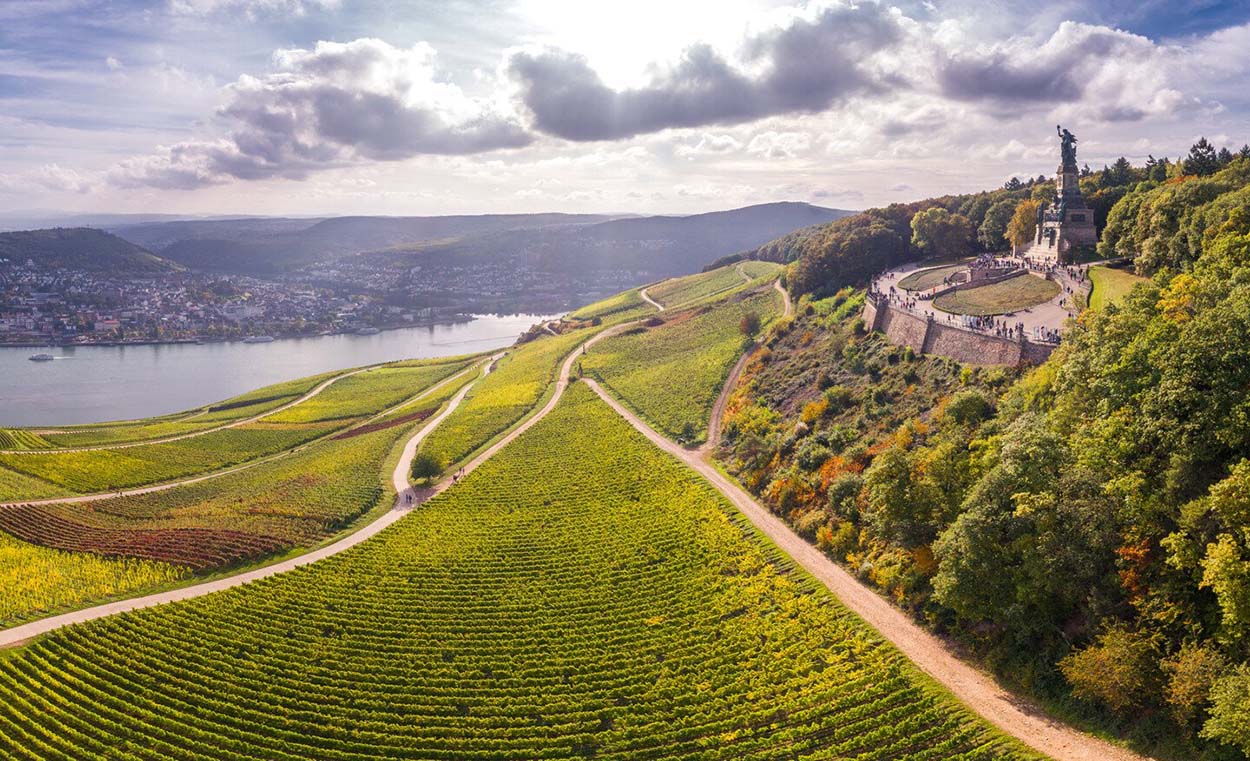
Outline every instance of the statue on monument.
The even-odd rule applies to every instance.
[[[1061,142],[1062,165],[1075,167],[1076,161],[1076,146],[1077,138],[1068,130],[1056,125],[1056,129]]]

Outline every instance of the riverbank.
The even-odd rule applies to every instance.
[[[506,316],[478,315],[471,321],[398,328],[367,335],[349,333],[277,339],[266,343],[246,343],[240,340],[198,343],[128,344],[118,346],[70,345],[47,350],[57,361],[31,362],[29,348],[0,347],[0,377],[5,377],[5,393],[0,396],[0,427],[68,425],[157,416],[197,407],[278,382],[346,368],[392,361],[469,354],[507,347],[534,324],[554,318],[550,315],[523,314]]]
[[[53,340],[7,342],[0,336],[0,348],[33,348],[96,347],[176,345],[198,345],[243,342],[250,336],[240,335],[227,337],[210,336],[167,339],[150,339],[83,341],[70,341],[60,342]],[[374,326],[365,326],[349,329],[321,331],[312,333],[283,333],[279,331],[264,333],[278,340],[312,338],[339,335],[370,335],[375,333],[361,331],[386,331],[460,324],[478,319],[477,315],[459,314],[445,318]]]

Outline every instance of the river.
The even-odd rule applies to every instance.
[[[42,348],[0,348],[0,426],[48,426],[130,419],[166,414],[205,405],[269,384],[332,370],[400,359],[437,357],[479,352],[511,345],[519,334],[545,317],[536,315],[482,316],[465,323],[387,330],[374,335],[336,335],[276,340],[270,343],[248,344],[239,341],[218,343]],[[34,363],[27,358],[36,353],[54,354],[56,361]]]

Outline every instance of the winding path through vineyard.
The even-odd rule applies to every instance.
[[[662,450],[694,469],[736,506],[766,536],[829,589],[845,606],[870,624],[923,671],[953,693],[962,702],[1003,731],[1058,761],[1145,761],[1143,757],[1080,732],[1044,716],[1039,710],[1002,689],[986,674],[955,656],[945,645],[802,538],[717,469],[701,451],[688,450],[660,435],[606,392],[593,380],[585,377],[584,382],[629,423]],[[419,442],[458,406],[474,383],[461,388],[441,414],[432,419],[407,442],[391,479],[398,492],[394,508],[361,530],[337,542],[294,559],[227,578],[164,593],[116,602],[46,619],[0,632],[0,647],[11,646],[66,625],[207,594],[275,575],[332,556],[373,536],[405,516],[416,505],[449,487],[454,481],[445,479],[429,489],[416,490],[408,485],[407,473]],[[568,385],[574,364],[589,346],[639,324],[628,321],[598,333],[568,355],[562,363],[553,393],[543,407],[464,466],[463,473],[471,472],[553,411]],[[482,376],[489,372],[493,363],[487,364]],[[786,298],[786,314],[792,307]],[[643,294],[645,300],[663,309]]]
[[[328,433],[322,438],[311,440],[295,448],[257,459],[232,467],[213,471],[195,476],[137,488],[72,496],[7,502],[0,502],[0,508],[23,506],[38,506],[58,504],[74,504],[105,500],[120,497],[142,495],[171,489],[233,474],[262,465],[269,464],[326,438],[339,435],[343,432],[335,430]],[[480,366],[482,362],[493,363],[500,355],[495,355],[485,360],[479,361],[426,389],[422,392],[349,427],[348,431],[366,426],[375,420],[422,399],[439,390]]]
[[[655,307],[659,311],[665,311],[666,307],[661,304],[650,297],[647,292],[649,288],[644,288],[639,291],[640,297],[649,304]]]

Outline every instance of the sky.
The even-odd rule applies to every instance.
[[[1234,149],[1250,141],[1250,1],[1067,0],[924,0],[803,3],[739,0],[0,0],[0,210],[221,215],[431,214],[560,211],[577,212],[692,213],[778,200],[852,209],[999,186],[1010,177],[1053,173],[1058,161],[1056,123],[1078,135],[1078,161],[1098,168],[1122,155],[1139,164],[1149,155],[1177,157],[1201,135]]]

